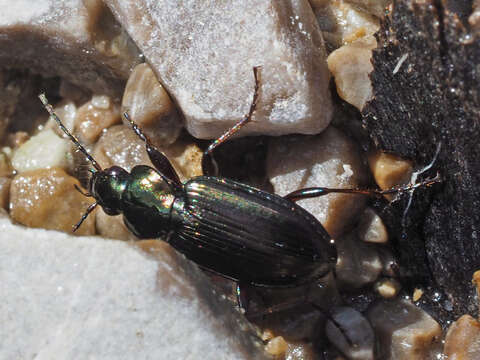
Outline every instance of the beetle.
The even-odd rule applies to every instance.
[[[80,143],[76,137],[69,132],[55,113],[44,94],[39,95],[42,103],[61,129],[86,157],[93,167],[86,195],[94,198],[96,202],[90,206],[74,228],[74,232],[99,204],[108,215],[122,215],[128,229],[139,238],[161,238],[203,268],[238,282],[261,287],[293,287],[312,282],[330,272],[336,261],[336,251],[334,241],[318,220],[294,202],[300,199],[320,196],[333,192],[383,195],[412,189],[429,183],[416,184],[405,189],[377,190],[312,188],[298,190],[284,197],[269,193],[235,181],[215,176],[216,164],[211,156],[213,149],[220,145],[250,121],[257,105],[259,89],[259,69],[254,67],[255,88],[249,112],[244,118],[208,147],[201,162],[207,176],[199,176],[182,183],[169,161],[149,140],[126,112],[124,116],[138,136],[144,141],[147,152],[154,168],[144,165],[134,166],[130,173],[118,166],[103,169]]]

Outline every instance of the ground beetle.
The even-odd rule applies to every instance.
[[[336,260],[334,241],[317,219],[294,202],[300,199],[319,196],[332,192],[371,194],[380,195],[409,190],[435,182],[425,182],[400,189],[378,190],[310,188],[296,191],[284,197],[262,191],[244,184],[215,176],[204,176],[196,177],[182,184],[168,159],[156,149],[128,115],[124,114],[135,132],[146,144],[146,150],[155,168],[143,165],[135,166],[130,173],[117,165],[103,170],[76,138],[68,131],[54,112],[43,93],[40,98],[46,109],[64,132],[93,165],[87,196],[95,198],[96,202],[90,206],[74,229],[75,231],[98,204],[109,215],[123,214],[125,224],[138,238],[162,238],[180,252],[203,268],[241,283],[255,286],[280,287],[292,287],[311,282],[323,276],[331,270]],[[248,114],[238,123],[210,145],[204,154],[202,164],[206,174],[214,174],[216,166],[211,156],[212,151],[250,121],[255,110],[259,91],[259,69],[254,67],[255,87],[252,103]]]

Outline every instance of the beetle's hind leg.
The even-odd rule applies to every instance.
[[[259,73],[260,67],[254,67],[253,69],[255,81],[255,85],[253,97],[251,105],[248,114],[242,119],[229,129],[217,139],[212,142],[209,146],[204,152],[202,159],[202,168],[205,175],[218,176],[218,167],[212,155],[213,150],[230,138],[236,133],[243,127],[252,120],[253,112],[254,114],[257,104],[258,100],[259,84]]]
[[[416,183],[384,190],[372,189],[344,189],[334,188],[316,187],[300,189],[286,195],[283,197],[293,202],[303,199],[319,197],[331,193],[339,193],[360,194],[378,197],[389,194],[395,194],[407,192],[411,192],[420,187],[427,187],[442,181],[438,173],[434,178],[429,178],[423,181]]]
[[[129,122],[134,132],[145,142],[146,146],[146,150],[149,157],[152,163],[155,167],[166,179],[171,185],[176,186],[180,186],[181,182],[176,172],[167,157],[160,152],[150,141],[147,136],[143,133],[136,123],[132,120],[127,111],[123,115],[125,119]]]

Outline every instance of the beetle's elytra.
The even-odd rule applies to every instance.
[[[78,228],[91,211],[99,204],[108,215],[123,214],[125,225],[139,238],[160,237],[203,268],[240,282],[258,286],[294,286],[312,281],[324,275],[331,270],[336,258],[336,252],[332,239],[317,219],[293,202],[303,198],[320,196],[330,192],[343,192],[381,195],[387,193],[409,190],[436,182],[436,179],[401,189],[383,191],[373,190],[310,188],[296,191],[283,198],[234,181],[214,176],[203,176],[194,178],[182,184],[168,159],[154,147],[128,115],[124,114],[135,132],[146,143],[146,150],[155,168],[143,165],[135,166],[130,173],[120,167],[114,166],[103,170],[72,134],[68,131],[54,112],[44,95],[40,95],[41,101],[62,130],[84,154],[94,167],[86,195],[95,198],[96,202],[90,206],[74,229]],[[242,120],[214,142],[205,152],[202,163],[205,173],[214,174],[215,165],[210,155],[214,149],[250,121],[257,104],[259,83],[258,68],[254,68],[255,89],[249,113]]]

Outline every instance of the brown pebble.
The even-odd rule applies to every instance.
[[[26,142],[29,138],[30,137],[28,133],[24,131],[17,131],[17,132],[9,134],[8,134],[7,138],[7,142],[10,148],[17,148]]]
[[[369,156],[368,161],[375,180],[379,187],[384,190],[389,189],[395,186],[404,185],[408,183],[412,175],[413,169],[412,162],[395,155],[381,152],[377,152]],[[391,199],[391,194],[387,198]]]
[[[265,347],[266,352],[272,355],[276,356],[284,354],[287,350],[288,345],[287,343],[282,336],[278,336],[269,340]]]
[[[11,179],[6,177],[0,177],[0,208],[7,210],[8,210],[9,206],[10,191]]]
[[[450,360],[476,360],[480,359],[480,322],[469,315],[463,315],[449,327],[445,340],[444,351],[445,356]]]
[[[121,122],[120,111],[120,107],[116,104],[108,97],[104,95],[102,96],[97,95],[92,97],[92,99],[80,107],[77,111],[75,122],[76,133],[79,137],[80,141],[87,144],[91,144],[97,141],[103,130],[113,125]]]
[[[5,152],[1,151],[0,152],[0,177],[4,177],[13,175],[13,170],[9,157]]]
[[[72,228],[80,219],[82,215],[93,200],[82,195],[74,188],[75,184],[79,185],[78,180],[67,174],[64,170],[57,168],[50,168],[25,172],[14,177],[11,185],[10,198],[10,214],[13,220],[21,224],[31,227],[59,230],[72,233]],[[75,234],[80,235],[95,235],[95,216],[90,215]]]
[[[129,115],[156,146],[165,146],[173,143],[177,138],[183,125],[173,103],[168,94],[157,78],[148,64],[144,63],[136,66],[129,77],[123,96],[122,103],[122,112],[127,111]]]

